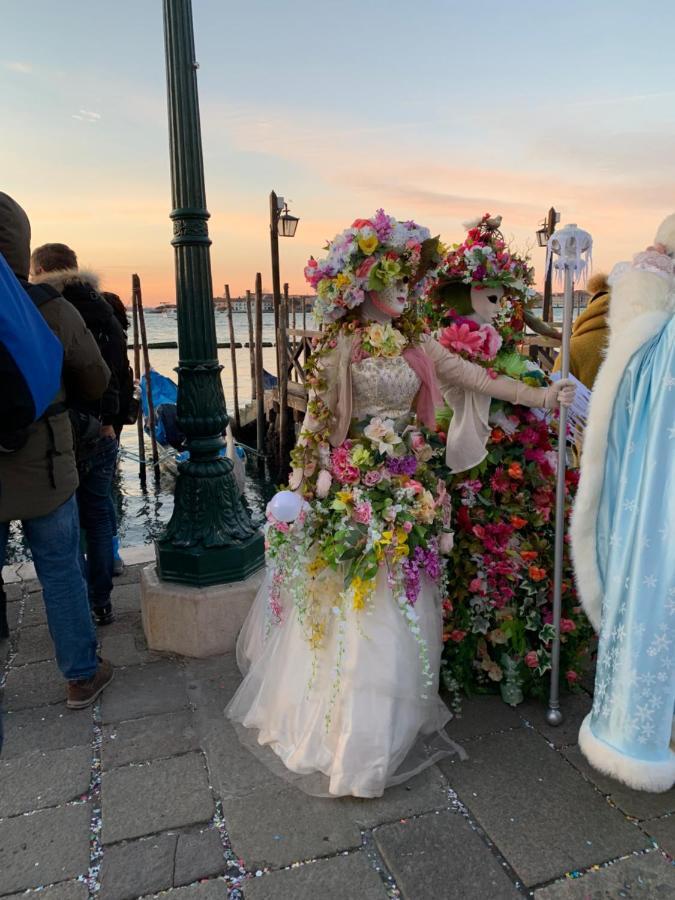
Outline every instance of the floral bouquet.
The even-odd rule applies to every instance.
[[[438,243],[437,239],[431,237],[429,230],[412,221],[400,222],[380,209],[369,219],[359,219],[327,244],[327,257],[319,260],[310,258],[304,271],[306,280],[317,292],[314,314],[316,319],[325,324],[335,322],[363,303],[368,291],[381,291],[395,281],[405,278],[409,279],[414,289],[419,273],[433,261]]]
[[[424,671],[429,683],[432,679],[425,642],[420,634],[415,609],[423,575],[443,587],[446,568],[440,557],[452,548],[450,499],[443,481],[439,480],[428,463],[434,452],[419,431],[410,430],[398,435],[391,420],[374,417],[365,426],[360,435],[329,451],[315,482],[315,494],[305,514],[292,525],[269,518],[267,530],[267,549],[274,571],[270,605],[270,621],[279,621],[283,613],[282,588],[287,590],[305,628],[308,641],[317,650],[321,645],[329,616],[345,617],[349,611],[366,612],[375,592],[378,573],[385,569],[388,583],[419,644]],[[338,592],[315,592],[313,580],[325,576],[325,569],[329,577],[338,577],[341,582]],[[320,597],[333,597],[328,605]]]

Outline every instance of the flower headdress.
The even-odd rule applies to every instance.
[[[527,259],[514,254],[510,250],[499,228],[503,217],[486,214],[481,218],[463,224],[468,234],[462,243],[454,244],[437,270],[427,279],[426,290],[435,307],[453,307],[463,314],[471,313],[468,303],[468,289],[473,286],[503,287],[506,295],[526,302],[536,294],[533,288],[534,272]]]
[[[380,291],[396,280],[408,278],[414,292],[421,276],[434,261],[438,240],[431,237],[429,230],[411,221],[400,222],[380,209],[369,219],[359,219],[327,244],[327,257],[317,260],[311,257],[304,271],[306,279],[317,292],[314,314],[319,321],[328,324],[335,322],[363,303],[368,291]]]

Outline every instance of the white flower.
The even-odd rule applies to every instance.
[[[364,430],[364,436],[377,446],[378,451],[383,454],[391,456],[395,446],[401,443],[401,437],[395,433],[393,420],[379,417],[374,417],[369,424]]]

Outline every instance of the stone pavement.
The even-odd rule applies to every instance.
[[[112,685],[93,709],[71,713],[63,706],[63,687],[54,663],[38,583],[25,581],[8,587],[12,638],[0,648],[0,671],[5,670],[6,744],[0,763],[0,897],[39,892],[43,900],[123,900],[163,893],[176,900],[243,897],[247,900],[446,900],[498,900],[528,896],[543,900],[675,897],[675,791],[660,796],[634,792],[590,770],[576,747],[577,726],[591,703],[586,693],[565,701],[566,722],[559,730],[548,728],[536,703],[512,710],[494,696],[465,702],[463,714],[449,725],[449,734],[465,747],[469,760],[446,760],[377,800],[312,798],[275,776],[242,746],[222,712],[240,680],[232,655],[204,660],[175,659],[149,652],[142,637],[137,570],[130,569],[114,590],[117,623],[101,631],[102,652],[119,667]]]

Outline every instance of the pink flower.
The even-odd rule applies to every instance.
[[[530,651],[525,655],[524,661],[527,666],[532,669],[537,668],[539,664],[538,655],[536,651]]]
[[[572,632],[576,630],[576,626],[575,622],[569,619],[561,618],[560,623],[560,628],[562,633],[568,633]]]
[[[366,501],[359,504],[355,507],[353,514],[353,518],[357,523],[364,524],[369,524],[372,516],[372,509],[370,503]]]
[[[469,590],[474,593],[483,593],[483,584],[482,580],[478,577],[476,577],[470,582],[469,586]]]
[[[378,262],[378,258],[375,256],[368,256],[355,271],[357,277],[365,279],[368,275],[370,271]]]
[[[344,484],[354,484],[358,482],[360,475],[358,467],[350,464],[344,467],[337,476],[340,481]]]
[[[288,533],[290,529],[288,522],[275,521],[274,526],[277,531],[284,533]]]
[[[484,337],[477,331],[472,331],[468,324],[463,323],[459,325],[454,323],[442,330],[438,340],[443,346],[452,351],[459,352],[465,352],[473,356],[479,354],[482,348]]]
[[[382,481],[382,473],[378,470],[370,470],[365,473],[362,479],[364,484],[369,487],[373,487]]]
[[[460,643],[465,637],[467,633],[466,631],[459,629],[455,629],[449,634],[449,639],[456,643]]]
[[[410,533],[411,532],[413,527],[413,523],[410,521],[404,521],[401,526],[406,533]]]
[[[482,349],[487,359],[494,359],[494,358],[502,345],[502,338],[493,326],[485,325],[480,329],[484,336],[483,346]]]
[[[442,555],[446,556],[451,553],[454,545],[454,532],[446,531],[441,533],[439,540],[439,550]]]
[[[573,670],[568,670],[565,675],[566,681],[567,679],[568,684],[573,684],[577,682],[580,678],[579,674]]]
[[[405,485],[407,489],[412,489],[416,495],[420,495],[424,493],[424,488],[422,484],[417,481],[413,479],[409,479],[406,485]]]

